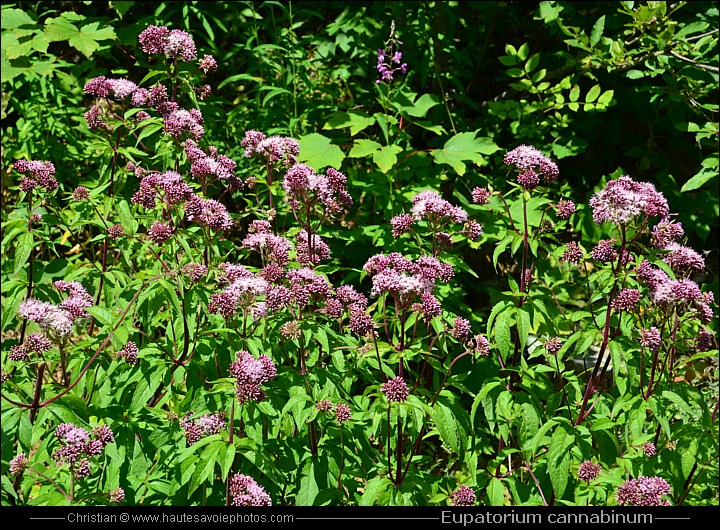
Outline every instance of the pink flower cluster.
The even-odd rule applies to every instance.
[[[232,362],[229,369],[230,374],[236,378],[236,396],[239,403],[244,403],[247,401],[261,401],[265,398],[265,394],[260,387],[261,384],[265,383],[276,376],[277,372],[276,367],[272,360],[266,355],[261,355],[257,360],[248,351],[242,350],[236,353],[236,360]]]
[[[308,238],[307,231],[303,229],[297,234],[295,247],[296,251],[296,259],[301,265],[308,266],[318,265],[321,261],[328,259],[330,255],[330,250],[327,244],[323,241],[319,235],[313,234],[311,238]]]
[[[175,29],[171,30],[164,26],[157,26],[151,25],[139,35],[139,42],[144,52],[148,54],[163,54],[170,58],[179,59],[186,62],[194,60],[197,56],[196,48],[193,40],[190,34],[182,30]]]
[[[59,306],[35,299],[28,299],[21,303],[18,310],[19,314],[26,319],[39,323],[45,331],[49,331],[64,336],[70,332],[75,321],[87,316],[85,308],[93,305],[93,299],[79,282],[55,281],[54,286],[59,292],[68,292],[69,296],[63,300]]]
[[[139,351],[137,346],[135,342],[129,341],[121,350],[116,353],[116,356],[122,358],[126,362],[132,366],[138,365],[138,355]]]
[[[669,308],[678,304],[691,304],[697,312],[701,322],[707,324],[712,320],[714,313],[712,309],[714,302],[714,296],[712,292],[703,293],[695,282],[689,279],[672,280],[663,270],[653,266],[648,260],[644,260],[636,269],[637,277],[649,287],[653,303],[665,308]]]
[[[593,218],[596,223],[611,222],[621,224],[626,224],[639,215],[667,217],[669,210],[668,204],[662,193],[658,192],[652,184],[633,181],[629,176],[622,176],[617,179],[609,181],[603,190],[595,193],[589,202],[593,212]]]
[[[263,133],[253,130],[247,130],[241,144],[245,149],[244,154],[246,157],[257,156],[271,165],[280,164],[286,166],[290,166],[296,164],[296,158],[299,154],[299,144],[297,140],[288,137],[272,136],[268,137]]]
[[[21,179],[20,185],[20,189],[26,193],[39,186],[50,192],[58,188],[58,183],[54,176],[56,172],[54,165],[50,162],[31,160],[30,161],[19,159],[14,162],[14,166],[15,170],[22,174],[30,174]]]
[[[71,423],[64,423],[57,426],[54,432],[55,437],[61,442],[61,447],[53,452],[52,457],[58,465],[69,464],[71,471],[76,478],[84,478],[90,475],[90,463],[89,458],[100,455],[106,446],[114,441],[114,434],[108,426],[102,425],[95,427],[91,433]]]
[[[234,175],[236,164],[233,160],[223,155],[219,155],[217,150],[213,145],[209,149],[209,154],[207,154],[191,139],[187,139],[184,148],[189,161],[191,162],[191,174],[195,177],[213,177],[220,180],[227,180],[231,182],[234,188],[242,188],[242,181]]]
[[[453,506],[473,506],[476,501],[476,495],[473,489],[465,485],[461,485],[457,490],[450,495],[450,499]]]
[[[194,193],[186,202],[185,214],[188,221],[196,221],[200,224],[209,228],[214,231],[227,230],[233,226],[227,209],[223,204],[216,200],[212,199],[205,199]]]
[[[249,234],[243,241],[242,246],[247,249],[260,252],[262,258],[263,264],[267,265],[274,263],[281,267],[287,266],[289,259],[289,252],[292,248],[292,244],[286,239],[272,233],[272,227],[268,221],[261,220],[257,220],[252,222],[248,230]]]
[[[535,147],[526,145],[521,145],[506,153],[504,157],[504,163],[508,165],[514,166],[518,174],[517,180],[520,185],[527,190],[531,190],[538,186],[542,176],[543,182],[548,183],[557,179],[559,172],[557,165],[544,155]]]
[[[670,485],[663,479],[659,477],[652,477],[640,476],[639,478],[626,480],[618,489],[616,493],[616,499],[619,505],[624,506],[670,506],[670,501],[661,497],[670,494]]]
[[[232,316],[241,308],[247,309],[255,303],[258,297],[265,295],[268,289],[268,282],[260,276],[254,274],[241,265],[234,265],[226,262],[220,265],[220,282],[228,285],[222,292],[212,294],[208,308],[210,312],[228,318]]]
[[[264,489],[252,478],[246,475],[238,473],[233,475],[229,478],[229,492],[231,497],[230,506],[271,506],[272,502],[270,497]]]
[[[111,96],[119,99],[123,99],[132,94],[138,89],[137,85],[133,82],[125,78],[111,79],[102,76],[98,76],[87,82],[84,86],[84,92],[90,95],[94,95],[98,97],[106,97]]]
[[[390,402],[405,402],[410,394],[409,389],[405,381],[402,377],[398,376],[389,380],[381,386],[381,390],[385,395],[389,403]]]
[[[422,220],[426,221],[433,231],[433,237],[440,247],[446,249],[452,247],[452,239],[450,234],[441,230],[448,226],[452,222],[463,223],[463,228],[460,232],[472,241],[476,241],[482,234],[482,227],[476,222],[468,219],[468,215],[462,208],[454,206],[434,191],[426,190],[414,196],[412,202],[411,214],[399,214],[391,219],[392,235],[398,237],[413,230],[414,223]],[[480,197],[477,199],[484,201],[487,197]],[[480,187],[473,191],[475,197],[475,191],[480,190]]]
[[[327,168],[325,175],[317,174],[310,166],[303,164],[295,164],[288,169],[283,180],[283,187],[294,211],[299,209],[301,204],[308,205],[323,204],[328,215],[337,215],[352,206],[353,201],[346,189],[347,177],[339,171],[333,168]]]
[[[180,174],[174,171],[167,171],[163,173],[152,173],[148,174],[142,178],[139,188],[131,198],[132,203],[140,204],[146,208],[151,209],[155,207],[157,198],[162,198],[166,204],[171,205],[185,202],[194,194],[193,190],[185,183]],[[136,168],[136,174],[142,174],[141,168]]]
[[[188,110],[182,109],[177,109],[163,116],[164,122],[165,132],[173,138],[178,139],[185,133],[189,133],[197,142],[205,133],[203,126],[204,120],[201,112],[197,109],[192,109]]]
[[[598,464],[594,464],[592,461],[586,460],[580,466],[578,470],[578,478],[588,482],[597,478],[600,474],[601,470],[601,466]]]
[[[188,412],[180,421],[180,425],[186,438],[187,444],[189,446],[193,445],[203,437],[218,433],[226,428],[226,422],[223,414],[218,413],[206,414],[196,419],[192,419],[193,412]]]

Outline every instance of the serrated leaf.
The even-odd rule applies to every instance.
[[[385,491],[393,483],[386,477],[376,477],[368,481],[364,488],[364,492],[359,502],[359,506],[373,506],[379,494]]]
[[[34,26],[36,23],[26,12],[20,9],[8,8],[10,9],[2,9],[2,15],[0,21],[1,30],[10,30],[22,27],[23,26]],[[5,37],[3,34],[3,40]]]
[[[119,219],[122,226],[124,230],[127,235],[133,235],[136,229],[135,222],[134,218],[127,202],[125,199],[122,199],[117,202],[117,210]]]
[[[232,469],[232,467],[236,453],[236,449],[234,445],[228,445],[223,459],[221,463],[221,467],[222,475],[223,480],[226,480],[229,474]]]
[[[402,109],[409,115],[413,117],[420,118],[425,117],[431,108],[439,104],[437,96],[430,94],[423,94],[413,103],[412,107],[407,107]]]
[[[523,309],[518,308],[516,314],[517,325],[519,337],[520,345],[523,346],[527,343],[527,339],[529,335],[531,326],[530,317],[529,313]]]
[[[15,274],[17,274],[27,262],[34,246],[34,240],[32,232],[23,232],[17,239],[15,247],[15,256],[13,269]]]
[[[561,499],[566,489],[569,478],[569,471],[571,459],[571,454],[569,449],[575,442],[575,438],[573,434],[567,431],[567,427],[561,424],[557,430],[552,435],[547,454],[548,462],[548,471],[556,498]]]
[[[45,22],[45,26],[44,33],[48,39],[51,42],[68,40],[79,34],[79,29],[67,19],[63,17],[57,17],[53,18],[48,18]]]
[[[676,405],[684,412],[689,415],[692,415],[692,412],[687,402],[676,393],[671,391],[663,391],[661,395],[666,399],[670,401]]]
[[[432,418],[437,428],[441,438],[450,449],[455,453],[459,453],[460,449],[458,430],[458,423],[452,410],[440,402],[436,402],[433,408]]]
[[[377,151],[382,147],[379,143],[372,140],[364,139],[358,139],[354,141],[353,146],[349,152],[348,157],[353,158],[360,158],[368,156],[373,154]]]
[[[496,346],[502,355],[503,359],[507,359],[510,355],[512,351],[512,345],[510,329],[510,317],[514,314],[516,307],[511,307],[498,315],[495,322],[494,333],[494,341]]]
[[[334,114],[323,127],[323,129],[327,129],[350,128],[350,132],[351,136],[354,136],[366,128],[374,124],[375,122],[375,118],[356,111],[350,111],[348,112],[339,112]]]
[[[384,146],[373,153],[373,160],[382,173],[386,173],[396,165],[397,161],[397,154],[401,152],[402,148],[396,145],[391,145],[387,146]]]
[[[345,156],[340,147],[331,143],[331,139],[324,136],[318,133],[313,133],[299,138],[300,152],[298,160],[306,163],[318,171],[326,167],[340,168]]]
[[[431,153],[436,163],[450,165],[460,176],[464,175],[466,168],[464,161],[470,161],[480,164],[483,160],[483,155],[487,155],[495,153],[500,148],[488,137],[476,138],[476,132],[464,132],[456,135],[449,139],[445,144],[442,149],[435,149]]]
[[[115,40],[116,36],[113,29],[109,27],[98,29],[99,22],[95,22],[82,27],[79,32],[68,40],[68,43],[89,58],[101,46],[97,41],[108,40]]]
[[[503,506],[505,497],[505,488],[502,481],[494,476],[490,482],[487,488],[488,497],[491,506]]]
[[[110,325],[113,323],[114,319],[113,313],[108,309],[104,307],[100,306],[93,306],[85,308],[86,312],[92,316],[103,325]]]

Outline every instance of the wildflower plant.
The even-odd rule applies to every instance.
[[[134,61],[126,68],[82,70],[83,110],[72,109],[83,141],[93,153],[83,168],[25,153],[9,162],[11,213],[3,218],[3,272],[2,359],[3,504],[276,506],[281,505],[583,505],[666,506],[711,499],[717,454],[717,389],[712,376],[693,377],[690,370],[717,357],[715,295],[706,280],[712,260],[692,244],[674,202],[653,183],[618,170],[585,196],[570,194],[571,171],[554,148],[528,142],[526,134],[467,131],[435,65],[413,62],[418,56],[409,44],[414,26],[392,24],[381,49],[362,52],[373,65],[356,69],[365,85],[356,106],[328,119],[326,129],[349,129],[348,135],[318,148],[314,111],[298,115],[298,90],[312,97],[326,46],[306,61],[292,6],[249,6],[244,15],[261,25],[256,9],[281,9],[289,24],[287,59],[314,65],[280,90],[267,90],[262,104],[277,110],[281,97],[293,103],[292,127],[243,119],[219,109],[249,104],[240,83],[260,83],[249,73],[221,78],[234,55],[200,33],[155,20],[120,50]],[[329,28],[341,49],[350,31],[340,20]],[[440,96],[409,92],[414,82],[439,86]],[[253,53],[275,65],[277,77],[283,68],[269,49],[258,46]],[[204,8],[189,6],[188,11],[212,28],[223,20],[199,17]]]

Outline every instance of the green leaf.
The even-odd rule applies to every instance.
[[[490,501],[490,506],[503,506],[505,497],[505,488],[501,479],[493,477],[490,482],[487,488],[488,497]]]
[[[575,442],[575,436],[567,430],[567,426],[560,424],[557,429],[552,435],[547,454],[548,462],[548,470],[555,494],[557,499],[561,499],[565,491],[568,482],[571,457],[569,449]]]
[[[459,453],[460,449],[460,445],[458,431],[458,423],[452,410],[440,402],[436,402],[433,408],[432,418],[442,439],[453,452]]]
[[[439,104],[439,100],[436,95],[428,94],[424,94],[414,102],[412,107],[406,107],[402,109],[409,115],[418,118],[426,117],[428,110]]]
[[[681,192],[686,192],[698,189],[699,188],[718,175],[717,170],[707,170],[705,167],[687,181],[681,188]]]
[[[68,40],[79,34],[79,29],[67,19],[63,17],[57,17],[55,18],[48,18],[45,22],[45,26],[44,33],[51,42]]]
[[[8,8],[10,9],[2,9],[2,16],[0,22],[2,30],[10,30],[22,27],[23,26],[35,26],[36,22],[24,11],[20,9]],[[3,39],[6,37],[3,34]]]
[[[663,391],[662,396],[676,405],[684,412],[692,417],[692,412],[689,406],[685,400],[680,397],[677,393],[670,391]]]
[[[224,441],[220,440],[216,440],[212,443],[207,445],[204,449],[199,460],[199,464],[196,468],[189,486],[188,494],[190,495],[202,484],[208,480],[213,473],[217,457],[220,451],[225,445]]]
[[[445,144],[442,149],[435,149],[431,153],[436,163],[450,165],[460,176],[464,175],[466,168],[464,161],[471,161],[479,164],[483,162],[483,155],[489,155],[494,153],[500,149],[491,139],[486,137],[476,138],[477,132],[464,132],[456,135],[449,139]]]
[[[125,199],[120,199],[117,203],[117,210],[120,222],[124,230],[127,235],[133,235],[136,230],[136,222],[131,212],[128,204]]]
[[[373,154],[382,148],[381,144],[372,140],[364,139],[358,139],[354,141],[353,146],[349,152],[348,157],[353,158],[360,158],[368,156]]]
[[[87,312],[103,325],[112,325],[114,318],[113,313],[108,309],[104,307],[100,306],[92,306],[85,309]]]
[[[512,345],[510,329],[510,320],[516,309],[515,307],[511,307],[504,311],[497,316],[494,329],[494,341],[504,360],[508,358],[512,352],[513,345]]]
[[[396,145],[382,146],[379,150],[373,153],[373,160],[382,173],[386,173],[393,168],[397,161],[397,154],[401,152],[402,148]]]
[[[598,105],[608,106],[611,102],[614,95],[614,90],[607,90],[599,97],[598,101]]]
[[[364,488],[364,492],[359,502],[359,506],[372,506],[375,504],[377,497],[389,487],[392,485],[391,481],[386,477],[375,477],[367,482]]]
[[[597,99],[601,92],[601,90],[600,86],[596,84],[590,89],[586,95],[585,99],[586,103],[590,103],[595,101]]]
[[[331,139],[324,136],[318,133],[313,133],[299,138],[300,150],[299,161],[304,162],[311,166],[315,171],[319,171],[323,168],[330,166],[334,168],[339,168],[344,160],[345,156],[340,147],[331,143]]]
[[[605,15],[602,15],[595,23],[591,31],[590,40],[590,44],[593,46],[596,46],[603,34],[605,26]]]
[[[576,102],[579,98],[580,93],[580,89],[579,85],[574,85],[569,94],[569,100],[572,102]]]
[[[540,60],[540,55],[539,53],[535,53],[530,57],[526,63],[524,68],[525,72],[529,73],[535,70],[539,64]]]
[[[324,130],[330,129],[347,128],[349,127],[351,136],[354,136],[366,128],[374,124],[375,122],[375,118],[356,111],[350,111],[348,112],[337,112],[331,117],[323,127]]]
[[[25,232],[18,237],[15,251],[14,272],[16,275],[28,260],[34,246],[34,240],[32,232]]]
[[[223,459],[221,463],[222,479],[226,480],[232,467],[236,453],[236,449],[234,445],[228,445]]]
[[[81,28],[78,34],[69,39],[68,43],[89,58],[100,46],[97,41],[110,40],[114,40],[117,38],[113,29],[109,27],[98,29],[99,22],[94,22]]]
[[[518,307],[516,317],[520,343],[523,348],[527,342],[531,327],[530,316],[528,312]]]

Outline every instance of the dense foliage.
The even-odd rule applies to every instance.
[[[718,354],[715,294],[718,290],[718,6],[716,2],[379,2],[368,5],[312,2],[18,2],[2,6],[2,503],[39,505],[630,505],[718,505]]]

